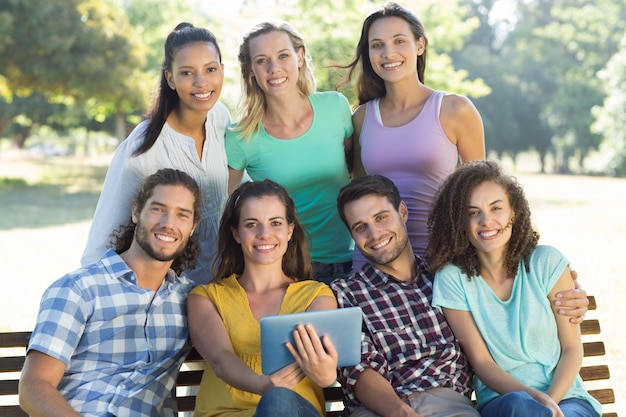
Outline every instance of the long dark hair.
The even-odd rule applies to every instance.
[[[152,197],[155,187],[162,185],[169,185],[182,186],[191,191],[194,196],[194,225],[200,221],[202,214],[202,201],[200,189],[196,181],[183,171],[167,168],[158,171],[145,179],[134,201],[138,212],[142,211],[147,201]],[[193,234],[189,239],[184,251],[173,262],[171,268],[178,274],[185,270],[190,270],[195,267],[200,248],[197,235]],[[134,238],[136,224],[131,222],[129,224],[121,226],[113,232],[114,244],[117,254],[122,253],[129,249]]]
[[[151,149],[161,132],[168,115],[178,106],[180,100],[177,92],[168,86],[165,71],[172,72],[172,65],[174,57],[178,50],[188,44],[198,42],[208,42],[214,45],[218,53],[219,59],[221,64],[222,56],[215,36],[209,30],[202,28],[198,28],[189,23],[184,22],[177,25],[175,29],[168,36],[164,45],[164,59],[161,70],[160,84],[157,88],[157,94],[151,110],[144,116],[144,120],[149,118],[149,121],[142,144],[134,151],[133,156],[141,155]]]
[[[242,275],[244,268],[244,260],[242,248],[234,239],[232,230],[239,227],[241,208],[246,200],[266,196],[277,196],[285,206],[287,223],[294,225],[292,236],[288,243],[288,248],[282,259],[282,269],[286,275],[295,280],[309,279],[313,278],[312,263],[308,248],[306,231],[299,222],[294,203],[285,188],[271,180],[266,179],[262,181],[246,182],[231,194],[227,202],[219,227],[217,256],[213,265],[213,271],[214,279],[218,282],[234,274]]]
[[[412,12],[396,3],[388,2],[378,7],[367,16],[363,23],[360,38],[357,45],[354,59],[347,65],[337,67],[348,69],[348,73],[337,84],[337,88],[349,84],[356,70],[360,66],[355,86],[355,92],[360,105],[374,99],[383,97],[387,94],[384,82],[374,71],[369,56],[369,44],[368,39],[370,28],[375,21],[388,17],[397,17],[407,21],[416,40],[424,39],[424,53],[417,57],[417,71],[420,82],[425,83],[425,74],[428,42],[423,24]]]
[[[515,277],[522,259],[527,272],[529,268],[529,256],[538,243],[539,235],[532,227],[530,209],[522,187],[513,176],[504,174],[496,161],[473,161],[462,165],[453,172],[443,184],[435,201],[428,221],[429,243],[425,255],[429,270],[434,273],[449,263],[455,264],[470,278],[479,273],[479,262],[476,250],[470,243],[466,233],[466,226],[469,220],[468,207],[471,194],[476,187],[486,182],[493,182],[504,188],[514,214],[511,237],[508,243],[504,264],[509,279]]]

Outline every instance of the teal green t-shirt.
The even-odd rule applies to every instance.
[[[313,261],[327,263],[345,262],[351,260],[354,243],[349,232],[339,217],[336,205],[336,201],[340,188],[350,182],[344,151],[344,139],[352,135],[353,129],[349,104],[344,96],[336,92],[318,92],[308,96],[313,110],[313,120],[309,130],[299,137],[285,140],[270,136],[261,124],[259,132],[247,140],[231,128],[226,133],[225,142],[228,164],[232,169],[241,170],[245,169],[252,180],[270,179],[285,187],[294,201],[300,221],[309,235],[310,250]]]
[[[538,246],[531,254],[529,260],[529,274],[521,261],[514,281],[511,296],[507,301],[502,301],[480,276],[475,276],[470,280],[454,264],[449,264],[436,274],[433,289],[433,307],[442,307],[470,312],[495,362],[519,382],[529,387],[545,393],[549,387],[560,356],[560,346],[556,321],[548,297],[550,292],[569,263],[559,250],[549,246]],[[579,374],[564,397],[585,399],[600,415],[601,406],[586,390]],[[477,402],[480,407],[499,395],[475,377]]]

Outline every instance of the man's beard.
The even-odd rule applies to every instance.
[[[159,253],[151,246],[150,241],[151,231],[139,220],[136,225],[135,234],[135,239],[139,245],[149,257],[162,262],[167,262],[172,261],[179,257],[185,250],[189,239],[179,239],[179,247],[173,252],[169,254],[165,253]]]
[[[379,256],[373,255],[368,252],[361,251],[364,257],[374,265],[387,265],[391,263],[397,259],[403,252],[408,244],[408,235],[405,233],[402,240],[396,240],[392,250],[383,256]],[[396,239],[398,236],[396,233]]]

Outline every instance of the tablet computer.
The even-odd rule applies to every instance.
[[[361,342],[362,312],[360,307],[349,307],[336,309],[270,316],[263,317],[260,321],[261,361],[263,374],[268,375],[295,361],[295,359],[285,345],[288,340],[295,346],[292,334],[298,324],[312,324],[320,337],[325,335],[329,337],[338,353],[338,367],[357,365],[361,359]]]

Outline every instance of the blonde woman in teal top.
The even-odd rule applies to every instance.
[[[429,267],[436,275],[433,290],[433,306],[441,308],[475,372],[478,408],[483,417],[511,416],[526,417],[598,417],[601,413],[601,405],[587,393],[579,374],[583,353],[579,326],[571,323],[550,306],[557,292],[573,288],[568,261],[557,249],[547,246],[538,246],[538,235],[531,226],[529,206],[521,187],[513,177],[504,175],[495,161],[474,161],[459,167],[445,182],[435,202],[429,221],[431,239],[426,254]]]
[[[353,242],[349,233],[342,224],[336,209],[336,199],[340,189],[350,181],[345,153],[350,150],[353,130],[349,103],[344,96],[336,92],[315,93],[315,83],[306,54],[304,42],[296,30],[286,22],[265,22],[254,27],[246,34],[240,47],[239,58],[243,80],[243,93],[239,121],[226,132],[225,144],[229,168],[229,191],[234,190],[241,181],[245,170],[253,181],[270,179],[284,186],[294,200],[299,217],[310,238],[310,248],[316,279],[327,282],[345,276],[351,272]]]

